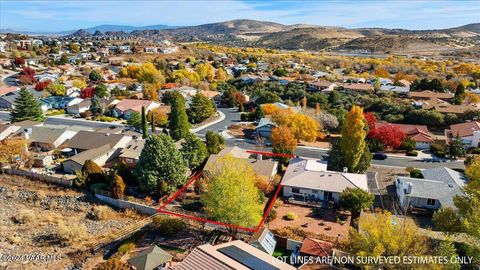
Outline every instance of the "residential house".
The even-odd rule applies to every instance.
[[[2,96],[10,93],[13,92],[20,90],[20,88],[16,86],[12,86],[4,85],[5,86],[0,86],[0,96]]]
[[[240,240],[233,241],[214,246],[207,244],[196,247],[185,259],[176,266],[175,270],[203,270],[207,269],[224,270],[276,269],[279,270],[294,270],[296,268],[284,262],[277,260],[268,254]]]
[[[0,109],[13,109],[14,107],[14,103],[16,99],[19,95],[19,91],[14,91],[16,92],[11,92],[0,97]],[[48,94],[44,91],[37,91],[33,89],[29,89],[26,91],[29,91],[33,95],[35,99],[39,99],[47,95]],[[46,105],[45,104],[41,104],[42,110],[45,111],[48,109]]]
[[[155,270],[170,269],[170,262],[172,259],[174,257],[167,252],[156,245],[152,246],[139,252],[129,259],[128,258],[128,262],[134,269],[139,270]]]
[[[50,96],[43,98],[40,100],[42,104],[46,106],[48,110],[49,109],[65,109],[69,106],[77,104],[82,102],[84,100],[80,98],[69,97],[63,96]]]
[[[76,98],[81,96],[81,90],[80,88],[72,87],[67,87],[66,92],[66,96],[71,97],[72,97]]]
[[[37,74],[33,76],[38,80],[36,81],[43,82],[49,80],[53,82],[54,82],[59,78],[59,74],[49,73],[51,72],[44,72],[46,73],[38,74]]]
[[[344,90],[348,91],[357,92],[372,92],[374,89],[372,85],[371,84],[361,83],[348,83],[342,85]]]
[[[89,98],[85,99],[79,103],[67,106],[66,110],[67,114],[79,114],[85,112],[89,110],[91,105],[91,100],[92,99]]]
[[[0,123],[0,141],[2,141],[8,137],[12,134],[19,130],[22,127],[12,124],[6,124]]]
[[[445,130],[445,135],[449,143],[457,136],[459,136],[465,148],[476,147],[480,147],[480,121],[473,121],[471,122],[462,123],[458,124],[450,125],[450,129]]]
[[[410,87],[412,83],[410,81],[404,79],[400,80],[397,82],[403,86],[410,88]]]
[[[408,96],[412,99],[417,100],[423,100],[436,99],[434,98],[440,99],[445,101],[449,101],[453,100],[454,96],[454,95],[450,93],[445,93],[435,92],[428,90],[417,92],[413,91],[409,92]]]
[[[391,92],[397,93],[400,94],[408,94],[410,91],[410,87],[408,86],[403,86],[385,85],[381,85],[380,87],[380,91]]]
[[[380,128],[386,126],[390,126],[399,128],[406,136],[410,138],[416,142],[416,149],[420,150],[429,149],[433,141],[433,136],[428,130],[427,126],[421,125],[398,124],[394,123],[389,123],[375,122],[375,128]]]
[[[266,138],[270,138],[271,137],[272,129],[276,127],[277,126],[276,124],[272,122],[271,118],[267,117],[263,117],[265,118],[261,118],[258,124],[255,128],[255,131],[258,136]]]
[[[114,113],[126,119],[130,119],[130,114],[135,111],[136,112],[141,113],[142,107],[145,107],[145,112],[147,113],[151,110],[160,107],[160,104],[154,101],[149,100],[129,99],[124,99],[117,103],[114,109]]]
[[[91,160],[101,167],[105,166],[106,163],[111,160],[118,156],[120,150],[112,148],[108,143],[99,147],[93,148],[82,152],[69,158],[61,163],[64,171],[66,173],[74,174],[77,171],[81,170],[83,166],[87,160]]]
[[[310,256],[315,258],[330,257],[332,256],[333,252],[333,244],[325,241],[320,240],[307,237],[304,240],[302,245],[300,249],[300,255],[303,256]]]
[[[58,147],[67,140],[72,138],[78,132],[62,128],[38,127],[32,126],[34,127],[28,127],[18,131],[16,136],[22,136],[29,141],[31,146],[37,150],[46,151],[50,151]]]
[[[80,152],[96,148],[108,144],[111,148],[115,149],[124,148],[132,139],[132,137],[119,134],[102,133],[93,131],[85,131],[81,130],[74,136],[69,140],[65,141],[62,145],[63,148],[71,148],[75,152]]]
[[[347,188],[359,188],[365,191],[369,191],[367,183],[367,179],[365,174],[358,174],[343,172],[328,171],[326,162],[320,160],[314,159],[295,158],[290,160],[289,164],[281,183],[283,187],[283,196],[287,198],[292,198],[297,201],[313,200],[317,201],[328,202],[333,201],[338,204],[340,197],[340,193]]]
[[[326,81],[316,81],[308,84],[308,88],[312,91],[322,91],[329,92],[334,90],[338,85],[332,82]]]
[[[463,188],[468,183],[468,179],[463,174],[446,167],[438,167],[440,168],[426,169],[422,170],[423,179],[419,178],[403,177],[397,177],[396,182],[395,180],[396,191],[401,207],[407,210],[412,208],[416,208],[432,210],[436,210],[442,207],[449,207],[456,208],[452,199],[456,196],[464,196]]]
[[[270,255],[272,255],[275,249],[275,247],[277,242],[274,235],[266,228],[264,228],[254,233],[249,242],[249,244],[262,251]]]
[[[122,162],[129,168],[134,169],[138,161],[145,144],[145,139],[137,138],[132,140],[122,149],[122,150],[119,157]]]
[[[208,174],[215,166],[217,159],[222,157],[226,155],[230,155],[236,158],[247,160],[252,166],[258,177],[259,176],[272,181],[278,169],[278,162],[269,160],[264,160],[259,156],[255,159],[250,158],[251,154],[247,152],[243,149],[236,146],[232,147],[226,147],[221,151],[217,154],[211,155],[210,156],[205,165],[203,170],[205,174]]]

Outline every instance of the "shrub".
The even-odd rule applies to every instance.
[[[82,223],[71,221],[73,220],[68,220],[67,222],[61,221],[59,223],[57,232],[58,236],[62,241],[72,243],[76,242],[81,241],[87,237],[88,235],[86,226]]]
[[[119,258],[112,257],[107,260],[107,261],[97,264],[94,269],[97,270],[127,270],[131,269],[129,265],[119,260]]]
[[[410,177],[415,178],[423,178],[423,176],[421,170],[417,169],[414,169],[410,171]]]
[[[195,212],[200,211],[203,207],[202,203],[198,201],[186,200],[184,200],[181,204],[183,209],[188,210],[186,211],[191,211]]]
[[[32,209],[23,209],[19,211],[19,213],[14,217],[12,217],[13,222],[20,224],[23,224],[30,223],[35,220],[35,215]]]
[[[122,244],[118,249],[118,252],[124,254],[128,252],[134,248],[135,246],[135,244],[130,242]]]
[[[99,121],[104,122],[112,122],[117,120],[116,118],[105,116],[100,116],[98,119]]]
[[[478,148],[470,148],[468,151],[468,153],[473,154],[480,154],[480,147],[476,147]]]
[[[400,146],[400,149],[404,150],[408,151],[406,152],[412,151],[416,149],[416,142],[412,139],[409,137],[405,137]]]
[[[445,157],[445,151],[443,146],[438,144],[432,144],[430,148],[431,153],[438,157]]]
[[[406,152],[406,156],[418,156],[418,152],[414,150]]]
[[[278,214],[276,209],[273,207],[270,211],[266,218],[266,221],[267,223],[272,221],[276,219]]]
[[[292,221],[296,219],[297,219],[297,215],[296,214],[292,212],[288,212],[284,217],[284,219]]]
[[[324,217],[322,216],[326,213],[325,212],[323,209],[319,208],[313,208],[312,211],[312,215],[317,218],[319,218]]]
[[[159,232],[163,234],[168,236],[175,235],[182,231],[186,229],[186,223],[180,219],[168,217],[157,216],[154,220],[154,224],[156,225]]]
[[[113,215],[113,213],[112,209],[107,206],[103,205],[97,205],[92,208],[91,215],[90,217],[95,220],[105,220],[109,218]]]
[[[271,183],[269,179],[265,177],[257,176],[255,185],[259,190],[263,192],[263,194],[267,194],[271,193],[274,189],[274,185]]]

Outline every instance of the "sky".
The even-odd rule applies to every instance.
[[[437,29],[454,27],[472,23],[480,22],[480,0],[463,1],[445,0],[418,1],[414,0],[392,1],[387,0],[367,1],[358,0],[354,1],[293,1],[225,0],[203,1],[178,0],[174,1],[127,1],[123,0],[75,1],[36,1],[0,0],[0,29],[12,29],[20,31],[35,31],[50,32],[81,29],[103,24],[129,25],[138,26],[161,24],[176,26],[196,25],[238,19],[248,19],[277,22],[284,24],[313,24],[327,26],[340,26],[349,28],[372,27],[398,28],[409,29]]]

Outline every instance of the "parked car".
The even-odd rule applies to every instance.
[[[387,155],[386,154],[382,152],[377,152],[379,153],[374,153],[372,158],[376,160],[383,160],[387,159]]]

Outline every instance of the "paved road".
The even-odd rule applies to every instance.
[[[218,108],[218,111],[220,111],[225,115],[225,119],[220,122],[207,127],[195,133],[196,134],[200,137],[204,137],[207,132],[207,131],[212,130],[216,132],[220,132],[221,131],[226,130],[229,125],[236,122],[240,122],[240,114],[236,108]]]
[[[393,157],[389,157],[385,160],[372,160],[372,164],[384,166],[399,167],[430,168],[434,168],[443,166],[451,168],[455,168],[464,169],[465,167],[462,161],[457,161],[443,160],[434,162],[431,160],[421,160],[409,158]],[[225,130],[227,126],[233,122],[240,122],[240,115],[235,109],[223,108],[218,109],[225,114],[225,119],[196,133],[198,136],[203,138],[208,130],[213,130],[217,132],[221,130]],[[83,121],[75,119],[63,118],[47,117],[46,124],[59,125],[74,125],[92,128],[103,128],[115,125],[122,126],[121,124],[117,124],[89,121]],[[261,151],[271,151],[273,148],[262,145],[261,146],[257,145],[253,142],[240,139],[231,138],[225,140],[227,146],[237,146],[245,149]],[[314,148],[298,147],[294,155],[312,158],[320,158],[327,154],[327,150]],[[0,112],[0,120],[9,120],[9,112]]]

